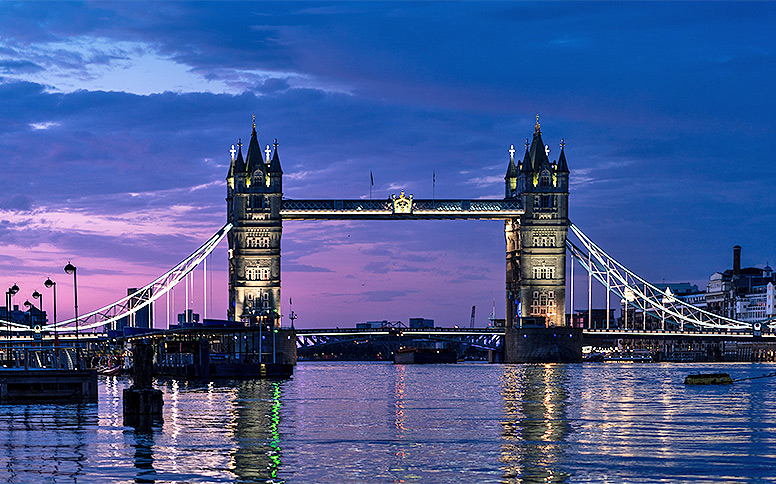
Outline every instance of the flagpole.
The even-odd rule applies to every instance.
[[[372,190],[374,183],[373,178],[373,174],[370,170],[370,186],[369,197],[371,201],[372,199]]]
[[[432,170],[432,202],[435,207],[435,170]]]

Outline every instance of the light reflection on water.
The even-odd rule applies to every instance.
[[[207,382],[158,381],[165,400],[163,424],[142,431],[122,426],[121,391],[130,384],[126,378],[101,378],[99,405],[0,405],[0,482],[102,482],[439,483],[686,482],[776,482],[776,379],[750,380],[727,386],[684,387],[683,377],[692,372],[726,371],[735,377],[757,376],[776,369],[768,364],[673,364],[492,365],[468,363],[449,365],[404,365],[326,362],[300,364],[292,381]]]

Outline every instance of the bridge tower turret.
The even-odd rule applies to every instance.
[[[280,214],[280,206],[282,198],[282,171],[276,145],[274,159],[270,160],[268,146],[265,159],[260,150],[254,117],[253,127],[245,161],[242,160],[241,143],[238,143],[238,154],[232,161],[227,179],[227,218],[234,226],[228,235],[229,249],[229,298],[228,319],[253,324],[260,321],[266,324],[280,325],[281,296],[280,291],[280,246],[282,230],[282,220]]]
[[[564,146],[562,142],[559,162],[550,162],[548,155],[550,150],[543,142],[537,115],[534,136],[520,170],[519,193],[525,212],[520,224],[520,289],[519,300],[521,309],[520,325],[555,327],[566,326],[565,311],[565,245],[568,227],[568,168],[565,158]]]
[[[558,162],[549,162],[549,148],[543,142],[537,115],[534,135],[530,144],[526,140],[526,151],[522,161],[517,168],[516,191],[506,194],[520,199],[524,212],[520,219],[507,220],[505,228],[507,239],[507,325],[504,343],[504,360],[509,363],[581,362],[581,330],[566,326],[565,311],[566,262],[565,247],[568,228],[568,209],[569,171],[565,156],[565,145],[562,140]]]

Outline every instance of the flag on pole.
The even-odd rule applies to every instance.
[[[374,186],[374,184],[373,175],[371,171],[370,172],[370,186]]]
[[[435,170],[432,170],[432,180],[434,184],[435,182]]]
[[[289,301],[290,306],[292,303],[292,299],[290,296]]]

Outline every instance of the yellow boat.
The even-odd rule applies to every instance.
[[[732,384],[733,382],[732,378],[726,373],[715,373],[711,374],[700,374],[690,375],[686,377],[685,382],[686,385],[701,385],[724,384]]]

